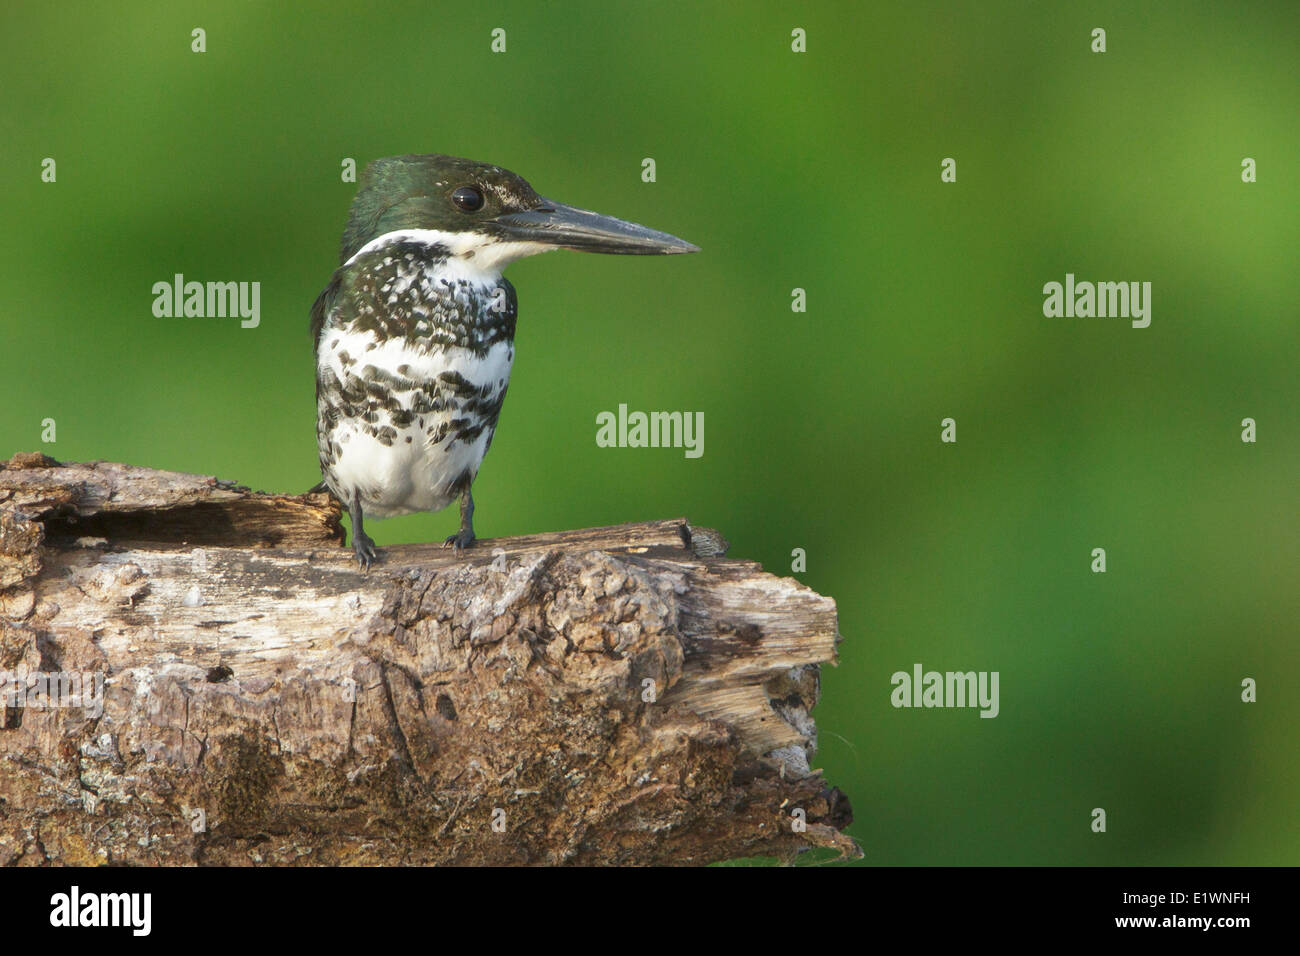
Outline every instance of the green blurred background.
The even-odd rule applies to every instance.
[[[1296,864],[1298,768],[1297,305],[1300,4],[744,4],[655,3],[33,5],[0,13],[2,269],[0,273],[0,458],[22,449],[220,475],[266,490],[300,492],[318,480],[308,308],[331,274],[353,186],[340,181],[340,160],[437,151],[498,163],[525,175],[542,194],[672,232],[702,246],[701,255],[669,259],[551,254],[511,266],[521,305],[516,365],[496,441],[475,486],[478,533],[488,537],[682,515],[725,531],[737,555],[789,575],[792,548],[807,549],[805,583],[839,601],[842,662],[824,673],[819,766],[851,797],[867,864]],[[919,662],[938,670],[999,670],[1002,714],[891,708],[889,675]],[[1152,281],[1152,326],[1140,331],[1121,319],[1045,319],[1041,287],[1070,271],[1081,279]],[[190,279],[262,282],[262,326],[244,331],[236,319],[154,319],[151,286],[179,271]],[[595,415],[618,407],[705,412],[705,453],[596,447]],[[454,510],[374,524],[379,544],[442,539],[457,523]],[[1240,703],[1240,680],[1259,679],[1259,703]],[[958,444],[940,444],[940,419],[956,418]],[[1091,548],[1107,548],[1108,573],[1090,573]],[[1089,52],[1092,28],[1107,29],[1108,53]],[[1242,418],[1257,419],[1259,443],[1240,442]],[[1107,809],[1108,833],[1090,832],[1091,808]],[[942,158],[957,159],[958,182],[940,183]],[[1240,161],[1257,159],[1258,183],[1241,183]],[[807,54],[790,52],[792,28],[807,30]],[[57,183],[40,182],[42,158],[57,159]],[[489,52],[494,27],[507,29],[507,53]],[[40,443],[42,419],[57,420],[57,443]],[[207,53],[190,52],[192,28],[206,29]],[[807,313],[791,312],[792,288],[807,289]],[[642,158],[656,159],[658,182],[641,182]]]

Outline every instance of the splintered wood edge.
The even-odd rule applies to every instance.
[[[343,545],[342,506],[326,492],[291,495],[257,492],[233,482],[204,475],[152,469],[104,461],[61,463],[40,453],[19,453],[0,465],[0,510],[41,523],[51,544],[92,537],[145,546],[202,546],[300,548],[319,546],[337,549],[340,560],[353,560]],[[479,540],[468,555],[449,554],[440,543],[394,545],[383,548],[391,568],[477,559],[498,549],[513,553],[554,548],[599,550],[686,549],[701,557],[725,555],[729,543],[716,530],[693,527],[685,518],[681,518]]]
[[[0,509],[17,519],[41,522],[50,544],[69,539],[91,538],[164,545],[213,545],[259,547],[307,546],[342,542],[341,508],[326,494],[283,495],[254,492],[235,483],[208,476],[143,468],[111,462],[61,463],[40,454],[26,452],[0,464]]]

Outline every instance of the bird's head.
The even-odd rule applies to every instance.
[[[613,254],[668,254],[698,252],[697,247],[674,236],[625,221],[583,210],[539,196],[523,178],[501,167],[445,155],[429,154],[383,158],[370,163],[363,173],[343,238],[340,262],[347,262],[370,241],[391,232],[415,229],[428,232],[457,256],[474,259],[479,268],[501,268],[518,258],[558,248]]]

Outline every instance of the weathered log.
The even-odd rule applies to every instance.
[[[749,562],[727,559],[720,535],[674,520],[484,541],[462,554],[429,545],[387,547],[383,563],[362,573],[344,547],[339,506],[328,494],[266,495],[211,478],[105,463],[65,464],[31,453],[0,464],[0,806],[0,864],[507,864],[700,863],[755,854],[786,858],[813,845],[858,852],[840,829],[851,819],[847,800],[810,767],[820,664],[835,659],[835,602]]]

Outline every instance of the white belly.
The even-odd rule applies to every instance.
[[[346,506],[351,503],[354,490],[359,493],[364,515],[379,518],[442,509],[455,500],[477,473],[495,431],[495,412],[490,423],[473,435],[464,433],[483,420],[483,406],[499,405],[507,386],[513,360],[513,344],[503,341],[492,346],[481,356],[457,346],[424,350],[397,338],[378,343],[373,333],[326,332],[318,360],[318,376],[324,384],[334,380],[342,385],[342,398],[331,398],[329,388],[321,389],[322,422],[329,407],[341,413],[328,432],[319,431],[326,481]],[[364,418],[347,413],[356,412],[364,400]],[[325,464],[326,452],[334,461]]]

